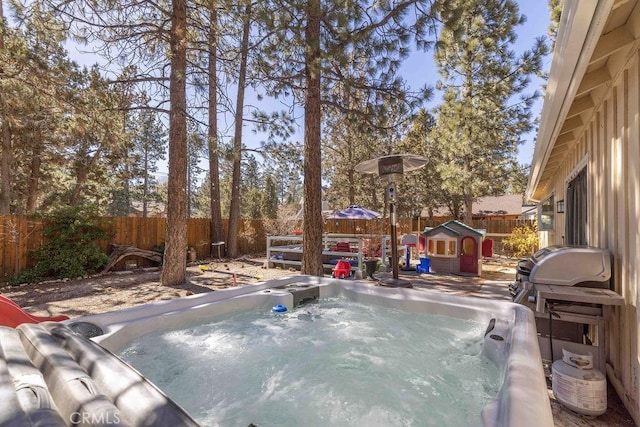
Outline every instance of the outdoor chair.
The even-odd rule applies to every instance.
[[[352,250],[349,242],[337,242],[336,244],[335,251],[338,252],[352,252]]]

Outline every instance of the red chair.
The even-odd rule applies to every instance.
[[[337,242],[336,245],[336,251],[339,252],[352,252],[349,242]]]
[[[64,315],[52,316],[38,316],[27,313],[13,301],[3,296],[0,296],[0,325],[14,328],[23,323],[38,323],[46,321],[60,321],[67,320],[70,318]]]

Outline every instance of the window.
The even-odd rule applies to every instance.
[[[539,214],[538,226],[539,230],[554,230],[554,218],[555,212],[554,197],[555,196],[551,195],[541,203],[540,207]]]
[[[457,257],[457,238],[435,238],[433,239],[428,239],[427,244],[427,254],[431,256],[450,257]]]
[[[587,238],[587,215],[588,211],[587,206],[587,169],[583,168],[569,183],[567,187],[567,198],[565,231],[566,239],[566,243],[577,245],[585,245],[588,243]]]

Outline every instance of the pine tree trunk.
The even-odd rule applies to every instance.
[[[100,145],[93,155],[88,161],[81,165],[79,167],[76,177],[76,181],[72,190],[69,201],[70,205],[76,206],[80,203],[80,199],[81,191],[89,176],[89,172],[98,161],[100,160],[103,147],[104,146]]]
[[[170,88],[170,117],[168,169],[168,195],[167,220],[163,266],[161,281],[164,286],[173,286],[183,284],[186,278],[186,257],[187,235],[186,200],[187,141],[186,134],[186,50],[187,46],[186,33],[186,0],[172,0],[172,25],[170,39],[171,61]]]
[[[0,165],[0,177],[1,181],[0,188],[0,215],[10,215],[11,190],[11,184],[12,178],[11,173],[13,166],[13,157],[11,140],[12,136],[10,126],[5,116],[2,120],[2,147]]]
[[[471,195],[465,195],[464,198],[464,209],[463,222],[467,225],[472,226],[472,214],[474,197]]]
[[[32,214],[36,212],[37,202],[38,190],[41,174],[41,159],[39,155],[34,153],[32,154],[28,188],[26,207],[26,211],[28,214]]]
[[[208,137],[209,165],[210,189],[211,243],[219,242],[224,239],[221,210],[218,152],[217,131],[218,133],[217,114],[217,20],[216,0],[211,0],[209,6],[210,17],[209,22],[210,26],[208,39],[209,51],[209,62],[208,66],[209,76],[209,101],[208,112],[209,116]]]
[[[321,59],[320,40],[320,31],[321,13],[320,0],[310,0],[307,5],[307,26],[305,32],[306,45],[305,54],[305,76],[307,88],[305,93],[304,168],[304,200],[303,213],[304,217],[303,234],[303,255],[301,273],[318,276],[323,276],[322,255],[322,245],[321,184],[321,86],[320,63]]]
[[[149,188],[149,167],[148,150],[145,150],[144,155],[144,165],[145,165],[143,181],[143,195],[142,199],[143,203],[142,210],[142,217],[146,218],[148,215]],[[127,188],[126,194],[129,196],[129,186],[128,181],[124,184]],[[129,201],[128,201],[126,206],[130,206]]]
[[[7,116],[3,115],[0,119],[0,125],[1,129],[0,138],[2,138],[0,156],[0,215],[9,215],[11,198],[10,192],[11,186],[12,152],[11,135],[11,131]],[[5,24],[2,0],[0,0],[0,26],[5,26]],[[0,50],[4,50],[4,31],[0,31]],[[6,100],[0,99],[2,110],[6,112]],[[0,64],[0,69],[2,68],[2,64]]]
[[[241,46],[241,57],[236,104],[233,155],[232,185],[227,240],[227,256],[234,258],[238,256],[237,244],[238,224],[240,216],[241,190],[241,174],[242,140],[243,114],[246,79],[251,7],[251,1],[249,0],[246,7]]]

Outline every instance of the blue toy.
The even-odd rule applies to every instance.
[[[419,273],[430,273],[430,258],[422,258],[421,256],[420,260],[420,264],[416,265],[416,272]]]
[[[287,310],[286,306],[279,304],[277,305],[276,305],[272,308],[272,312],[277,313],[283,313],[287,311]]]

